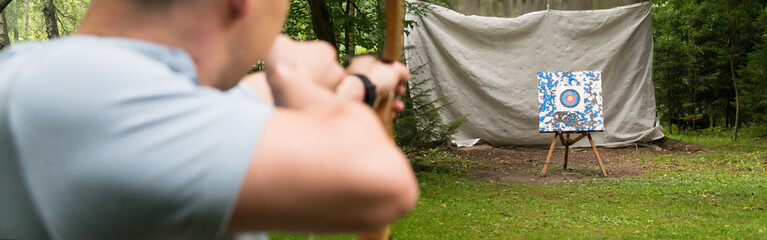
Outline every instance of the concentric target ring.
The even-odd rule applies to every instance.
[[[563,91],[559,98],[561,105],[568,108],[573,108],[579,105],[580,101],[580,96],[578,92],[572,89],[568,89],[564,91]]]

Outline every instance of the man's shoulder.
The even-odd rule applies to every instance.
[[[10,80],[14,82],[11,92],[15,99],[61,100],[62,104],[73,102],[119,100],[114,96],[139,92],[143,94],[164,94],[179,93],[190,94],[198,92],[194,64],[185,52],[160,45],[131,39],[88,36],[73,36],[42,43],[24,44],[11,48],[0,57],[0,73],[11,73]]]
[[[196,83],[195,75],[189,73],[187,69],[194,69],[193,63],[179,64],[167,59],[168,48],[157,45],[151,45],[127,39],[112,40],[95,37],[71,37],[58,40],[30,45],[24,45],[10,50],[0,57],[0,74],[5,74],[12,85],[9,89],[9,104],[14,116],[54,116],[60,120],[66,119],[65,115],[75,115],[90,119],[98,117],[105,123],[111,122],[116,114],[129,113],[124,109],[155,109],[159,106],[166,106],[174,108],[194,105],[196,101],[211,100],[219,100],[222,94],[211,91],[203,91]],[[189,67],[178,70],[181,65]],[[6,60],[15,64],[4,64]]]
[[[85,72],[96,73],[102,72],[135,74],[156,71],[161,71],[167,69],[162,63],[140,52],[112,42],[86,37],[66,37],[61,39],[40,43],[27,43],[12,47],[0,55],[0,62],[25,61],[21,66],[20,73],[29,72],[37,73],[46,72],[58,74],[77,73]],[[143,71],[134,71],[139,69]]]

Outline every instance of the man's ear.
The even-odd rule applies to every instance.
[[[237,20],[243,18],[248,12],[248,4],[253,4],[247,1],[250,1],[248,0],[227,0],[227,2],[229,6],[229,15],[231,20]]]

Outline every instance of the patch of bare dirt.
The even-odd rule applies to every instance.
[[[518,183],[554,184],[603,177],[592,148],[571,148],[568,157],[568,169],[563,169],[564,148],[555,148],[548,166],[546,176],[540,176],[548,153],[548,148],[495,147],[485,144],[474,146],[454,149],[449,152],[465,159],[481,162],[483,166],[472,171],[473,176],[478,180]],[[609,178],[617,178],[642,175],[649,167],[640,160],[641,156],[652,155],[689,154],[710,150],[704,147],[672,139],[665,138],[650,144],[639,144],[631,147],[617,148],[597,148]]]

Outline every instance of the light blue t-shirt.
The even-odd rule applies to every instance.
[[[48,42],[14,46],[0,54],[0,238],[40,239],[214,239],[222,237],[255,148],[273,109],[270,105],[259,103],[254,91],[243,84],[227,92],[199,85],[194,63],[188,54],[183,50],[131,39],[77,35]]]

